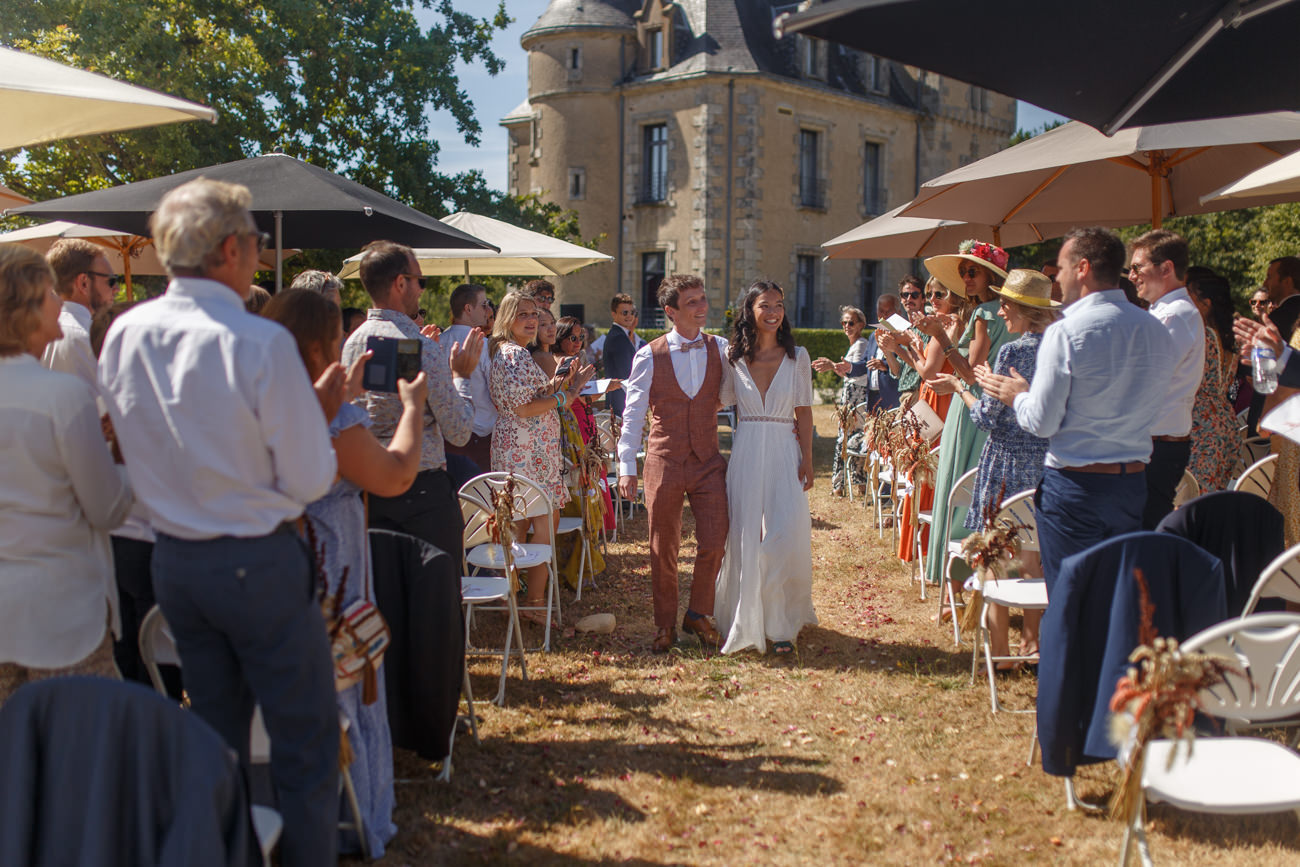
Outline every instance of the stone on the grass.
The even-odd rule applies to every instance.
[[[614,631],[616,624],[616,619],[614,615],[609,613],[601,613],[586,616],[577,621],[575,627],[578,632],[586,632],[608,634]]]

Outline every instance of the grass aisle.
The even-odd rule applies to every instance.
[[[653,864],[1114,863],[1123,829],[1117,822],[1066,812],[1061,782],[1026,764],[1033,716],[991,714],[985,679],[970,684],[970,644],[955,651],[950,636],[931,620],[936,603],[921,602],[905,568],[879,539],[861,505],[830,497],[828,479],[834,427],[829,407],[815,407],[817,484],[812,493],[815,604],[822,625],[802,632],[797,659],[768,656],[705,657],[692,639],[665,657],[648,653],[653,633],[644,511],[628,524],[610,554],[608,571],[579,604],[567,593],[557,653],[530,655],[528,683],[513,668],[504,709],[480,702],[482,747],[467,736],[457,740],[453,783],[436,783],[435,769],[408,752],[397,753],[398,834],[381,864],[610,863]],[[1300,856],[1294,816],[1222,819],[1152,809],[1151,845],[1158,863],[1294,864]],[[1109,765],[1083,769],[1079,794],[1092,801],[1108,797],[1114,785]],[[612,636],[573,636],[572,624],[579,616],[612,611],[620,624]],[[1036,682],[1025,674],[1000,681],[1003,700],[1016,708],[1032,706]],[[482,660],[470,666],[477,696],[494,695],[499,664]],[[689,513],[684,530],[683,573],[693,566],[694,545]]]

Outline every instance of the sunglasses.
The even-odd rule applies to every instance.
[[[914,291],[912,292],[901,292],[901,297],[905,299],[912,299],[921,298],[923,295],[923,293],[919,291]]]
[[[939,300],[945,298],[949,295],[949,291],[945,289],[943,290],[936,290],[927,294],[927,297],[931,300]]]
[[[107,281],[110,288],[116,287],[120,279],[115,275],[114,275],[91,270],[89,271],[81,272],[103,278]]]
[[[856,320],[851,319],[841,320],[841,325],[842,327],[854,325],[858,324]]]
[[[972,265],[970,268],[959,269],[959,275],[964,278],[968,278],[973,279],[978,277],[982,273],[982,269]]]
[[[416,280],[417,284],[422,290],[426,288],[427,280],[423,275],[404,273],[403,276]]]
[[[1266,299],[1261,300],[1252,300],[1249,302],[1251,307],[1258,307],[1267,306],[1270,302]]]

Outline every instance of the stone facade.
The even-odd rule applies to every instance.
[[[529,56],[529,98],[501,122],[509,132],[509,183],[511,193],[535,192],[577,212],[584,235],[604,234],[600,249],[617,259],[556,280],[558,304],[581,304],[586,322],[609,324],[609,296],[624,291],[642,304],[647,325],[658,315],[652,298],[657,273],[694,272],[705,276],[713,324],[722,324],[725,309],[755,279],[771,279],[786,288],[788,313],[798,327],[835,327],[840,304],[870,305],[874,294],[893,290],[901,276],[920,266],[910,260],[822,261],[821,243],[912,198],[921,182],[1005,146],[1014,127],[1014,100],[824,43],[793,37],[775,40],[770,21],[789,5],[752,0],[555,0],[521,41]]]

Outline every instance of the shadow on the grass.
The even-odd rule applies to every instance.
[[[412,863],[446,865],[493,865],[505,863],[539,865],[585,865],[608,864],[610,859],[606,857],[585,858],[571,853],[560,853],[548,848],[520,841],[518,830],[502,831],[481,835],[453,825],[440,825],[414,834],[398,835],[384,863],[407,864]],[[663,863],[640,858],[620,857],[617,863],[634,867],[649,867]],[[355,857],[342,863],[362,865],[369,863]]]

